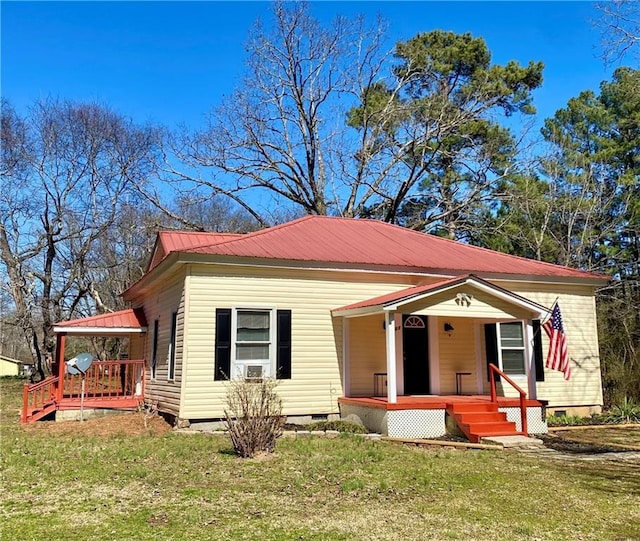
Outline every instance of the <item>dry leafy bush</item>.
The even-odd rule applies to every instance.
[[[246,458],[252,457],[261,452],[273,452],[277,439],[282,435],[285,419],[282,414],[282,402],[276,391],[278,382],[273,379],[264,379],[259,381],[245,380],[234,380],[229,382],[226,397],[225,420],[227,429],[230,436],[234,451],[237,455]]]

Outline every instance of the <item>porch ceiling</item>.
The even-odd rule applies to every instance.
[[[467,286],[514,306],[529,313],[536,318],[540,318],[550,313],[550,309],[474,275],[465,275],[433,283],[411,287],[403,290],[365,300],[360,302],[334,309],[332,315],[342,317],[355,317],[388,312],[401,311],[411,305],[412,310],[418,305],[424,307],[430,306],[429,299],[438,294]],[[473,302],[466,293],[459,293],[456,301],[461,304]]]

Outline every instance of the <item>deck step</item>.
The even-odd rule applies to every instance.
[[[507,420],[506,413],[497,411],[493,412],[473,412],[455,413],[454,417],[461,420],[464,419],[464,422],[468,423],[489,422],[499,422]]]
[[[455,421],[459,428],[471,442],[477,443],[483,438],[493,436],[510,436],[519,434],[516,428],[516,424],[511,421],[507,421],[506,413],[498,411],[498,405],[494,403],[455,403],[447,408],[448,413]]]
[[[39,420],[45,417],[53,412],[57,409],[55,401],[46,405],[40,409],[36,409],[27,414],[27,422],[34,422]]]
[[[451,408],[451,412],[455,414],[460,413],[471,413],[494,412],[498,412],[498,404],[489,402],[485,403],[469,402],[471,403],[454,403],[450,406]]]
[[[515,423],[504,420],[505,421],[485,421],[467,422],[463,421],[459,423],[460,428],[465,432],[465,429],[475,433],[487,433],[494,430],[497,431],[503,431],[507,430],[515,431],[516,427]]]

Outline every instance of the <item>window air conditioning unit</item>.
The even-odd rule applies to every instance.
[[[246,367],[245,378],[248,380],[261,380],[263,377],[263,365],[248,365]]]

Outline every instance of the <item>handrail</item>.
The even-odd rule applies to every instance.
[[[527,414],[526,407],[526,392],[524,391],[508,376],[495,365],[493,363],[489,363],[491,398],[492,402],[497,403],[497,397],[496,384],[494,374],[498,374],[502,378],[508,382],[520,395],[521,425],[521,431],[524,435],[528,434]]]
[[[58,376],[50,376],[41,381],[33,384],[25,384],[23,391],[23,406],[21,414],[21,422],[26,423],[30,411],[34,410],[45,405],[46,402],[51,402],[55,397],[55,392],[59,380]],[[33,403],[30,408],[30,397],[33,397]],[[47,397],[45,390],[50,391]],[[53,385],[53,391],[51,390]]]

